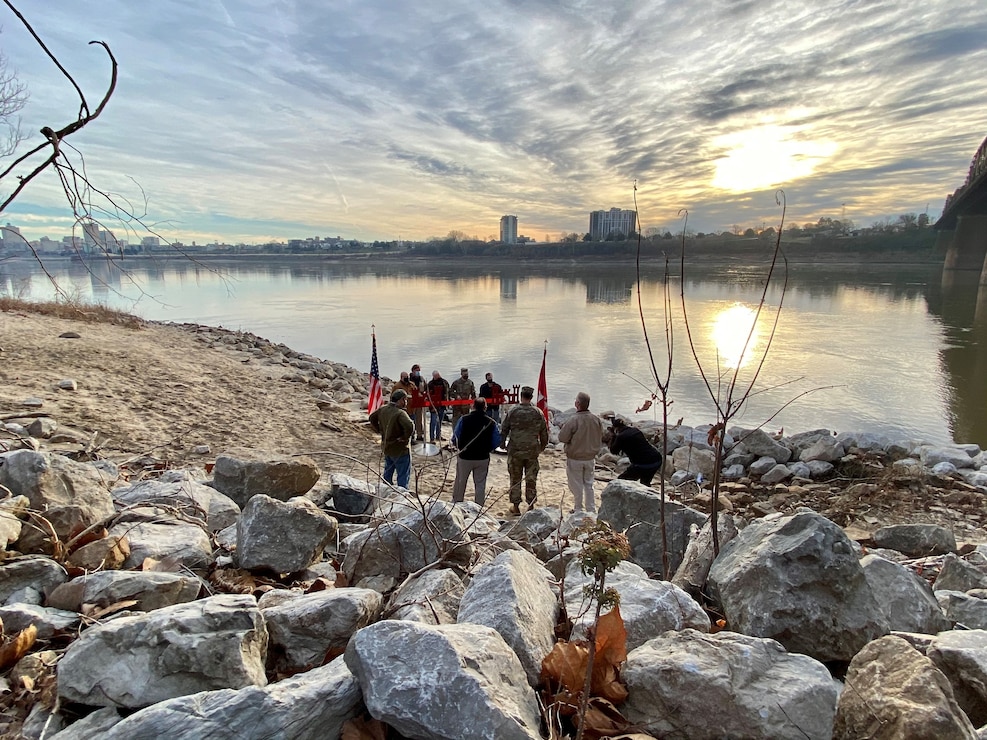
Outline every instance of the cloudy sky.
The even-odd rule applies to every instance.
[[[15,3],[95,105],[105,89],[110,69],[105,54],[89,40],[105,40],[119,61],[120,82],[104,114],[70,141],[82,152],[91,182],[133,204],[161,234],[171,239],[244,241],[337,235],[362,239],[422,239],[456,230],[483,238],[497,234],[500,215],[517,214],[520,232],[540,240],[567,231],[585,232],[591,209],[632,208],[635,180],[642,224],[677,230],[679,209],[688,208],[690,227],[703,232],[778,222],[775,187],[786,191],[791,222],[845,216],[861,226],[906,212],[940,213],[945,195],[961,184],[974,152],[987,134],[982,74],[987,70],[987,4],[982,0],[741,0],[602,2],[598,0],[415,0],[152,0],[24,0]],[[37,138],[40,126],[64,126],[79,108],[78,96],[6,6],[0,9],[0,47],[32,97],[22,113],[24,131]],[[26,235],[59,237],[71,231],[70,213],[53,177],[32,185],[1,218],[21,226]]]

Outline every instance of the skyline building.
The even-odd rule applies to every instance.
[[[636,231],[636,212],[632,210],[624,210],[612,207],[609,211],[599,210],[590,213],[589,233],[592,241],[602,241],[613,234],[619,233],[626,238]]]
[[[516,215],[503,215],[500,220],[500,242],[507,244],[516,244],[518,236],[518,220]]]

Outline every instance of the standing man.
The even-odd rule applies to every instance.
[[[430,443],[443,440],[441,435],[442,429],[441,425],[445,409],[442,403],[449,399],[449,385],[436,369],[432,374],[432,380],[428,382],[426,390],[430,414]]]
[[[503,388],[498,383],[494,382],[492,372],[487,372],[485,376],[485,382],[480,386],[479,397],[486,399],[487,409],[487,415],[499,424],[501,420],[500,413],[500,400],[503,395]],[[496,403],[491,402],[496,399]]]
[[[463,502],[468,477],[472,472],[474,487],[474,501],[482,507],[485,502],[485,488],[489,467],[491,451],[500,445],[500,434],[497,423],[486,415],[485,399],[479,398],[474,401],[472,412],[461,418],[455,428],[452,438],[453,443],[459,450],[455,482],[453,488],[453,502]]]
[[[383,478],[388,484],[392,484],[395,471],[397,472],[398,486],[407,489],[410,482],[411,463],[410,442],[414,432],[413,422],[405,410],[407,404],[408,394],[400,388],[392,391],[389,403],[373,412],[368,419],[372,429],[381,434],[381,445],[385,460]]]
[[[425,438],[424,427],[425,405],[425,395],[426,383],[420,371],[420,365],[414,364],[411,369],[410,378],[415,387],[415,392],[411,393],[412,417],[415,425],[416,441],[424,442]]]
[[[541,411],[531,404],[534,394],[534,388],[525,385],[520,392],[520,404],[509,411],[505,417],[501,431],[508,453],[508,469],[511,485],[509,494],[511,503],[510,514],[520,515],[521,489],[521,480],[523,475],[525,483],[525,496],[529,509],[534,508],[537,495],[536,483],[539,470],[538,457],[548,444],[549,438],[547,422]]]
[[[649,442],[641,430],[629,425],[620,417],[614,417],[612,424],[614,435],[609,446],[610,451],[616,455],[625,455],[630,460],[630,466],[617,477],[621,479],[636,480],[649,487],[654,476],[661,468],[663,460],[661,452]]]
[[[603,424],[600,418],[589,411],[590,397],[586,392],[578,392],[574,403],[577,413],[565,422],[559,432],[559,440],[565,444],[567,483],[574,497],[575,512],[587,511],[595,514],[596,506],[593,486],[595,459],[602,445],[603,433]]]
[[[469,377],[469,370],[465,367],[461,369],[461,377],[451,383],[450,396],[453,399],[476,399],[476,391],[474,383]],[[452,408],[452,426],[454,430],[459,420],[466,412],[463,405],[454,405]]]

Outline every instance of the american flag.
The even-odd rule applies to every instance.
[[[368,415],[371,414],[383,405],[383,396],[379,373],[379,368],[377,354],[376,337],[372,331],[372,356],[370,374],[370,382],[368,394]]]

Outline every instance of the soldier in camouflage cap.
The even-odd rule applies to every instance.
[[[501,435],[508,453],[508,469],[511,485],[510,492],[511,514],[520,514],[521,491],[521,478],[525,480],[525,498],[530,510],[534,507],[537,495],[536,482],[539,469],[538,457],[548,444],[549,438],[547,422],[541,410],[531,404],[534,394],[534,388],[525,385],[520,392],[520,404],[512,409],[506,416],[501,427]]]

